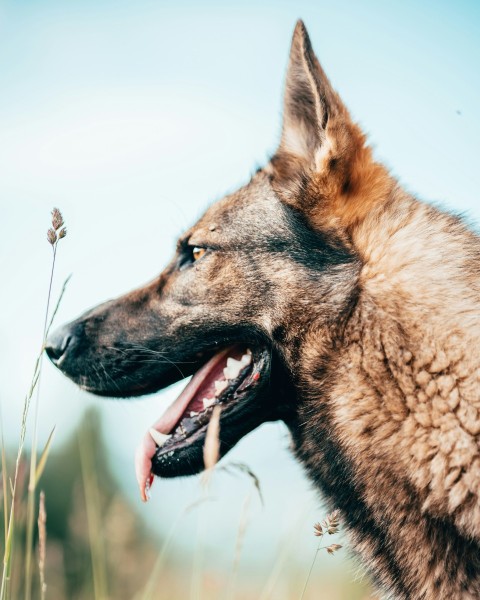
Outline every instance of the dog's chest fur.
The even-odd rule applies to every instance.
[[[480,243],[459,221],[406,197],[397,198],[395,211],[383,210],[376,218],[376,231],[357,231],[357,243],[363,244],[359,251],[368,257],[360,277],[359,300],[339,339],[334,339],[328,352],[323,341],[317,343],[318,352],[311,351],[313,339],[305,340],[306,349],[298,362],[300,395],[299,413],[292,428],[297,454],[310,476],[335,506],[341,509],[355,546],[384,588],[399,598],[478,598],[480,594],[480,453],[478,437],[480,430],[480,363],[474,340],[477,334],[480,305],[475,273]],[[419,242],[418,230],[430,233]],[[370,251],[368,235],[375,241]]]

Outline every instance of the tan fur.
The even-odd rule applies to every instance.
[[[394,221],[388,213],[370,215],[366,223],[355,231],[354,238],[368,258],[361,275],[366,303],[375,308],[375,331],[369,330],[369,336],[377,338],[363,341],[370,347],[372,359],[369,365],[358,364],[360,371],[379,374],[388,367],[388,377],[377,376],[376,386],[384,398],[379,408],[401,426],[391,431],[382,448],[393,464],[399,464],[409,472],[409,478],[422,494],[424,510],[453,516],[454,523],[469,536],[480,537],[480,455],[479,444],[480,422],[480,362],[477,353],[472,350],[480,336],[479,303],[480,290],[476,271],[480,255],[469,256],[470,250],[479,244],[471,233],[448,216],[439,216],[434,209],[414,203],[407,198],[399,198],[394,205],[397,212],[403,203],[405,221],[395,233],[388,229]],[[420,233],[427,242],[422,248],[413,242]],[[448,232],[448,246],[444,244]],[[431,266],[426,273],[425,264]]]
[[[360,275],[362,289],[359,301],[346,329],[341,350],[329,358],[322,380],[334,435],[345,452],[363,489],[362,496],[374,520],[389,538],[396,564],[407,577],[415,596],[397,596],[431,599],[457,598],[471,599],[480,597],[479,579],[469,581],[462,574],[454,584],[441,562],[450,552],[448,522],[467,538],[478,541],[480,536],[480,361],[476,348],[480,333],[480,302],[476,267],[479,258],[478,241],[462,226],[449,217],[400,194],[389,210],[371,214],[353,233],[353,238],[367,258]],[[383,572],[386,568],[366,538],[354,532],[355,546],[386,586],[395,588]],[[324,352],[312,341],[300,362],[305,385],[312,387],[312,377]],[[428,515],[441,520],[439,527],[445,534],[439,557],[425,520]],[[406,209],[395,233],[388,229],[400,208]],[[308,405],[304,414],[312,431],[319,425]],[[423,228],[427,234],[422,248],[415,242]],[[477,256],[468,257],[471,242],[475,243]]]

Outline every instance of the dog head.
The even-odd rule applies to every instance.
[[[203,469],[203,448],[207,427],[215,405],[220,405],[221,455],[228,451],[241,437],[266,420],[289,420],[302,396],[299,366],[307,338],[313,341],[319,360],[331,344],[328,332],[340,325],[354,303],[360,259],[351,241],[351,230],[364,216],[369,206],[383,193],[384,173],[372,160],[361,133],[327,79],[312,50],[305,26],[298,22],[293,38],[286,84],[283,131],[278,151],[265,168],[259,170],[246,186],[211,206],[200,220],[180,238],[174,258],[161,275],[146,286],[101,305],[56,332],[48,341],[46,351],[57,367],[84,389],[103,396],[129,397],[152,393],[192,374],[192,378],[183,392],[145,437],[137,458],[137,474],[143,495],[150,472],[164,476],[195,473]]]

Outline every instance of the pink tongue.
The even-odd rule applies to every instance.
[[[198,371],[194,375],[177,399],[172,403],[160,419],[153,424],[152,428],[163,434],[169,434],[178,422],[190,403],[193,399],[204,381],[215,371],[224,360],[229,352],[231,352],[230,346],[215,355]],[[136,476],[140,491],[141,498],[145,503],[148,499],[149,489],[152,483],[151,474],[151,462],[156,450],[156,445],[149,432],[147,431],[141,443],[137,449],[135,457],[135,464]]]

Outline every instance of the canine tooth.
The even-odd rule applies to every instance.
[[[145,501],[148,502],[151,498],[151,488],[148,482],[146,482],[145,487]]]
[[[149,432],[152,438],[159,447],[162,447],[171,436],[170,434],[164,434],[158,431],[153,428],[149,428]]]
[[[215,388],[215,396],[219,396],[228,386],[228,381],[224,380],[218,380],[214,382]]]
[[[215,400],[214,398],[203,398],[203,402],[204,410],[205,410],[210,407],[214,404]]]
[[[198,416],[199,413],[195,411],[190,411],[190,417]]]

